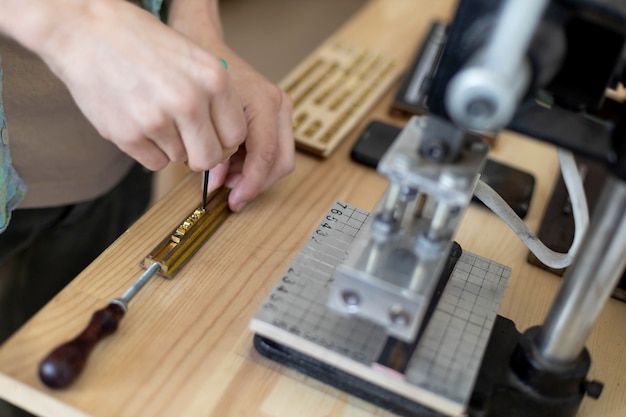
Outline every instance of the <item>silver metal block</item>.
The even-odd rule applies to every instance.
[[[430,115],[412,118],[378,165],[379,172],[389,178],[390,185],[372,215],[356,237],[349,250],[350,256],[337,267],[328,302],[329,308],[342,314],[358,316],[385,327],[388,334],[408,342],[414,340],[428,308],[431,298],[447,259],[453,235],[470,200],[488,151],[487,145],[479,138],[460,131],[443,120]],[[432,155],[433,149],[443,153],[452,148],[456,149],[455,155]]]

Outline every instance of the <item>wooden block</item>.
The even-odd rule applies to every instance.
[[[398,78],[402,69],[397,62],[371,49],[364,48],[333,40],[325,43],[312,53],[281,82],[281,86],[290,96],[294,103],[294,112],[293,127],[296,143],[298,148],[323,157],[328,157],[365,116],[372,107]]]

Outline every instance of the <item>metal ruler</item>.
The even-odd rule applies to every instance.
[[[366,223],[369,213],[337,200],[333,205],[259,309],[251,321],[250,328],[256,333],[334,367],[447,415],[458,416],[465,413],[510,272],[509,268],[474,254],[464,251],[456,266],[405,372],[400,373],[382,366],[376,362],[388,339],[382,327],[355,317],[344,317],[327,308],[326,303],[335,267],[345,259],[351,242]]]

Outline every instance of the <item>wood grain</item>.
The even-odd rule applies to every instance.
[[[79,333],[92,312],[123,292],[141,272],[140,261],[169,231],[200,203],[201,177],[193,173],[138,221],[0,349],[0,396],[44,417],[90,417],[253,416],[257,417],[316,416],[386,416],[391,414],[264,359],[253,351],[248,326],[250,318],[331,204],[338,199],[370,211],[387,183],[372,170],[349,161],[349,149],[356,138],[356,132],[327,160],[298,153],[296,171],[273,187],[241,213],[232,215],[173,280],[154,279],[133,299],[133,305],[114,337],[107,338],[93,350],[89,366],[71,388],[57,393],[47,389],[37,379],[37,364],[51,348]],[[513,271],[500,313],[514,320],[521,330],[542,321],[561,279],[526,263],[526,249],[494,215],[479,207],[471,206],[456,238],[463,248],[512,267]],[[373,0],[333,36],[364,46],[388,50],[400,62],[407,63],[433,18],[446,18],[454,7],[453,1]],[[579,417],[614,417],[626,415],[626,338],[626,304],[610,300],[588,342],[594,362],[590,375],[607,383],[600,401],[585,400]],[[491,157],[528,169],[537,176],[537,187],[527,221],[536,231],[557,170],[554,148],[513,134],[503,133]],[[386,114],[391,102],[391,91],[377,106],[370,116],[395,121]],[[357,132],[369,121],[364,119]]]

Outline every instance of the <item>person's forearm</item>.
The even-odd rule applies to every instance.
[[[98,1],[66,0],[0,0],[0,32],[14,39],[26,47],[43,56],[50,54],[61,44],[63,37],[68,36],[73,23],[93,13],[97,6]]]
[[[34,0],[30,1],[18,0],[0,0],[0,31],[4,34],[14,39],[30,49],[41,47],[43,43],[47,42],[54,33],[55,27],[59,24],[55,20],[59,13],[55,15],[54,10],[59,8],[69,0],[49,1],[51,0]]]
[[[201,39],[208,42],[215,41],[223,42],[223,32],[219,12],[219,0],[164,0],[168,7],[168,24],[180,32],[185,34],[197,41]],[[196,33],[201,30],[203,33]],[[209,45],[200,45],[206,47]]]

